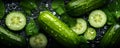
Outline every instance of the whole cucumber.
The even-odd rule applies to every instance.
[[[119,31],[120,33],[120,25],[119,24],[115,24],[111,26],[107,31],[103,37],[100,43],[100,47],[103,48],[108,48],[106,47],[110,48],[112,47],[115,48],[112,46],[117,45],[116,43],[120,41],[119,39],[120,35]]]
[[[20,47],[25,46],[25,42],[26,44],[25,40],[26,42],[25,38],[19,35],[13,33],[7,30],[1,26],[0,27],[0,42],[6,45],[11,46],[11,45],[14,46],[22,46]]]
[[[68,14],[74,17],[84,14],[87,12],[91,11],[92,10],[100,7],[106,3],[104,2],[108,2],[108,0],[74,0],[70,1],[66,6],[66,9]]]
[[[39,14],[38,20],[40,24],[41,27],[50,35],[60,43],[64,45],[65,46],[70,47],[74,47],[78,45],[79,45],[80,39],[78,35],[69,28],[66,24],[61,21],[55,16],[50,12],[48,11],[44,11],[40,12],[40,16]],[[82,41],[82,40],[81,39],[81,41]]]

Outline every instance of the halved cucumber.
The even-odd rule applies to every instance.
[[[96,35],[96,30],[93,28],[89,27],[86,31],[84,35],[84,36],[87,40],[91,40],[95,39]]]
[[[14,12],[9,13],[6,18],[5,21],[6,24],[8,28],[15,31],[23,29],[26,24],[26,19],[25,15],[18,11],[14,11]]]
[[[29,42],[32,48],[45,48],[47,44],[48,40],[47,42],[47,37],[43,34],[42,33],[37,35],[36,35],[32,37],[31,37]]]
[[[89,21],[90,25],[96,28],[99,28],[104,26],[107,20],[106,14],[101,10],[97,10],[93,11],[90,13],[88,21]]]
[[[75,21],[77,21],[76,25],[70,28],[79,35],[79,34],[83,34],[86,30],[87,28],[87,24],[85,20],[81,18],[79,18]]]

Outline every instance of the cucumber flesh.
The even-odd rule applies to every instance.
[[[106,24],[107,18],[105,13],[101,10],[95,10],[90,13],[88,21],[89,21],[90,25],[96,28],[98,28],[102,27]]]
[[[26,23],[26,19],[25,14],[24,16],[21,12],[15,11],[10,13],[9,13],[6,18],[5,21],[6,24],[9,29],[16,31],[21,30],[25,27]]]
[[[47,37],[43,34],[41,33],[37,35],[31,37],[29,42],[31,46],[31,47],[36,48],[45,48],[47,44],[48,40],[47,42]]]
[[[87,28],[87,24],[85,20],[81,18],[79,18],[75,21],[77,21],[76,25],[70,28],[73,30],[73,31],[79,35],[84,33],[85,32]]]
[[[94,40],[96,36],[96,30],[94,28],[90,28],[90,26],[86,31],[84,35],[84,37],[88,40]]]

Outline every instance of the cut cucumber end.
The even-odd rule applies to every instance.
[[[26,19],[25,15],[18,11],[14,11],[14,12],[9,13],[6,18],[5,21],[6,24],[8,28],[15,31],[22,30],[26,24]]]
[[[102,27],[106,24],[107,18],[105,13],[101,10],[96,10],[94,11],[93,11],[90,13],[88,21],[89,21],[90,25],[96,28],[98,28]]]
[[[31,37],[29,42],[31,46],[31,47],[36,48],[45,48],[47,44],[48,40],[47,42],[47,38],[44,34],[40,33],[42,34],[39,34],[35,36]]]
[[[85,32],[87,28],[87,24],[85,20],[81,18],[79,18],[75,21],[77,21],[76,25],[70,28],[73,30],[73,31],[79,35],[84,33]]]
[[[96,36],[96,30],[94,28],[90,28],[90,26],[86,31],[84,35],[84,37],[88,40],[94,40]]]

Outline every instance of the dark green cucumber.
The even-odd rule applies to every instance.
[[[25,46],[25,42],[26,44],[25,39],[25,38],[19,35],[13,33],[7,30],[1,26],[0,27],[0,42],[6,45],[12,46],[10,45],[15,46]]]
[[[106,4],[104,3],[109,1],[107,0],[102,1],[104,0],[73,0],[71,1],[66,5],[66,9],[68,14],[75,17],[75,16],[79,16],[80,15],[85,14],[85,13],[97,8],[101,7],[101,6]]]
[[[69,28],[66,24],[61,21],[50,12],[48,11],[44,11],[40,12],[40,16],[39,14],[38,20],[39,22],[41,27],[50,35],[60,43],[65,46],[69,47],[73,47],[77,46],[80,42],[81,41],[83,40],[80,40],[79,36]]]
[[[103,37],[100,43],[100,46],[103,47],[113,47],[111,46],[118,42],[118,38],[120,37],[119,33],[120,34],[118,30],[120,30],[120,25],[116,24],[112,26],[111,26],[109,30],[108,28],[108,30]]]
[[[0,0],[0,19],[2,19],[5,13],[5,7],[3,2],[1,1],[3,0]]]

